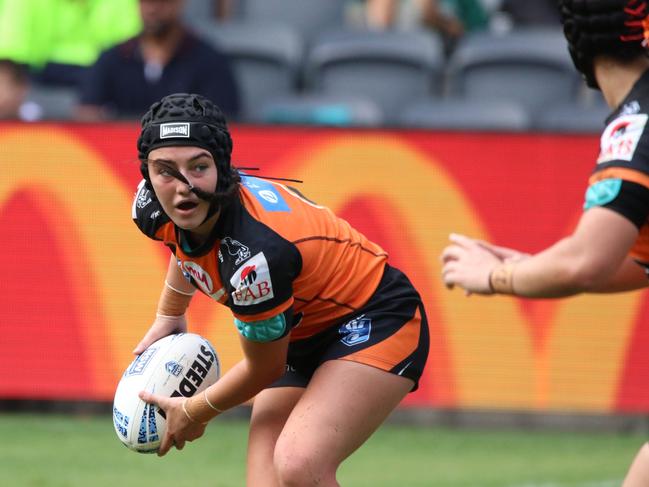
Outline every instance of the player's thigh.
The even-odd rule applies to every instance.
[[[293,408],[304,392],[304,388],[294,387],[279,387],[266,389],[258,394],[254,400],[250,422],[247,463],[248,467],[248,485],[274,485],[267,482],[273,463],[273,454],[276,442]]]
[[[346,360],[331,360],[322,364],[316,371],[306,390],[293,409],[277,442],[275,457],[276,463],[279,457],[307,457],[315,455],[325,467],[335,467],[367,440],[410,390],[413,386],[413,380],[370,366]]]
[[[250,436],[257,435],[261,438],[278,433],[274,436],[275,440],[283,427],[292,410],[304,392],[304,388],[296,387],[279,387],[277,388],[269,388],[262,391],[255,397],[251,414],[250,429]]]

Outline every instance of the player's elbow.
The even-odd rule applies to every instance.
[[[615,270],[610,264],[610,262],[598,261],[584,259],[572,266],[567,271],[567,281],[573,289],[578,292],[588,292],[602,287],[605,283],[609,281]]]
[[[286,365],[284,361],[280,362],[274,362],[272,363],[268,363],[262,364],[253,368],[252,372],[259,382],[266,386],[270,385],[281,377],[286,372]]]

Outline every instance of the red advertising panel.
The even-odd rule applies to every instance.
[[[641,351],[649,346],[647,297],[641,292],[607,296],[583,296],[561,300],[523,300],[507,297],[483,298],[445,289],[440,279],[439,254],[453,231],[535,252],[570,232],[580,215],[586,181],[598,152],[597,137],[529,134],[470,134],[416,131],[377,131],[237,126],[232,129],[235,145],[233,160],[236,165],[259,167],[262,175],[303,179],[300,191],[317,202],[328,206],[390,252],[390,262],[407,273],[423,295],[431,328],[431,354],[419,390],[407,397],[404,406],[511,409],[535,411],[608,412],[649,411],[649,361]],[[132,358],[131,351],[151,323],[168,259],[168,250],[141,235],[130,218],[132,196],[140,178],[135,148],[137,125],[0,124],[0,223],[3,233],[0,311],[0,398],[110,400],[121,372]],[[201,296],[196,298],[189,313],[190,329],[211,339],[227,369],[240,358],[237,335],[229,310]]]

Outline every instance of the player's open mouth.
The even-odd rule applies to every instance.
[[[198,204],[194,202],[187,201],[181,203],[176,206],[176,208],[182,211],[188,211],[192,210],[198,206]]]

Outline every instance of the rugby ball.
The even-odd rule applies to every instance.
[[[166,428],[165,413],[154,405],[149,405],[137,396],[141,390],[170,397],[190,397],[201,392],[218,380],[220,376],[220,364],[217,354],[208,340],[196,334],[188,333],[181,333],[167,336],[153,343],[128,366],[118,384],[113,403],[113,422],[116,433],[121,442],[130,449],[142,453],[157,453]]]

